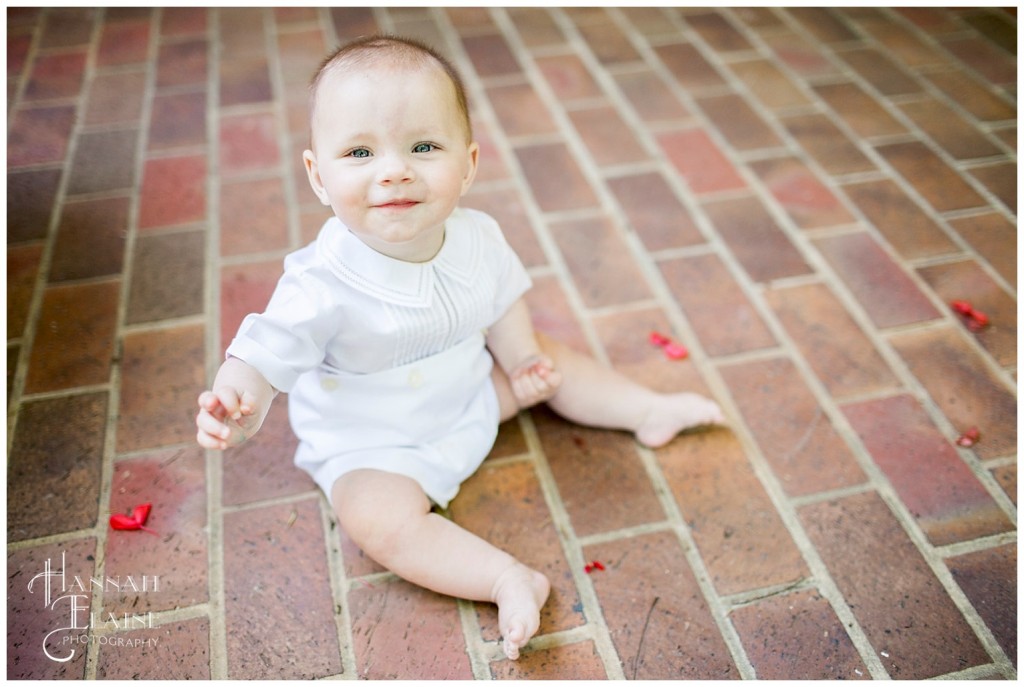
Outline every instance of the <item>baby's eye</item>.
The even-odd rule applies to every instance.
[[[349,151],[348,156],[355,158],[365,158],[370,156],[371,154],[369,150],[365,148],[357,148]]]
[[[431,143],[420,143],[413,146],[412,152],[417,153],[427,153],[432,151],[436,149],[435,145]]]

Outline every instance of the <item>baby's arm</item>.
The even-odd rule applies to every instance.
[[[230,357],[221,365],[211,390],[205,391],[198,398],[200,409],[196,419],[198,444],[206,448],[221,450],[240,443],[251,437],[261,426],[277,391],[256,369],[239,359]]]
[[[554,368],[553,361],[542,352],[535,335],[526,302],[521,298],[488,330],[487,345],[496,361],[509,377],[512,389],[521,407],[527,407],[551,398],[557,391],[562,381],[561,373]]]

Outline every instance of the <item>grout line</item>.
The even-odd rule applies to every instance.
[[[102,383],[51,391],[36,392],[22,395],[18,400],[19,404],[24,405],[30,403],[48,400],[66,398],[103,393],[109,393],[113,384],[109,381]]]
[[[590,351],[600,356],[599,340],[588,318],[581,316],[586,310],[585,305],[550,229],[550,224],[575,219],[592,219],[603,215],[602,208],[585,207],[566,211],[545,212],[539,207],[516,155],[516,148],[525,146],[520,139],[509,137],[501,125],[479,79],[474,78],[476,101],[481,116],[487,119],[493,143],[502,155],[524,206],[525,215],[572,312]],[[530,52],[522,42],[517,29],[505,10],[493,7],[490,12],[495,24],[513,52],[520,55],[526,85],[531,87],[542,101],[547,101],[552,118],[563,134],[575,131],[558,105],[557,98],[551,93]],[[574,159],[581,160],[578,150],[584,147],[570,137],[556,135],[553,140],[565,144]],[[593,190],[598,190],[596,173],[582,166],[580,170]],[[463,69],[465,73],[475,76],[475,71]],[[462,61],[468,64],[468,58]]]
[[[581,602],[586,620],[584,626],[593,640],[604,667],[608,679],[624,679],[622,668],[623,663],[615,648],[599,599],[591,581],[582,573],[585,563],[582,552],[582,548],[562,499],[532,418],[528,413],[520,413],[518,419],[528,446],[534,456],[534,470],[549,510],[552,525],[559,538],[573,581]],[[539,647],[543,638],[537,637]]]
[[[802,245],[808,241],[807,233],[791,227],[785,213],[779,212],[780,225],[788,236],[797,246],[806,257],[814,257],[807,262],[824,280],[832,292],[845,305],[846,309],[886,362],[911,389],[916,388],[919,400],[931,399],[908,370],[903,375],[899,374],[903,365],[902,358],[887,346],[880,343],[888,341],[879,335],[872,336],[874,326],[858,301],[849,291],[844,282],[832,272],[828,263],[815,248],[807,248]],[[901,269],[944,316],[944,322],[950,322],[952,319],[945,304],[941,300],[913,269]],[[907,264],[880,234],[871,222],[864,221],[863,225],[876,238],[878,243],[897,265]],[[995,363],[974,337],[970,337],[973,341],[973,347],[981,354],[980,358],[987,363],[998,378],[1008,381],[1006,372]],[[1008,500],[1000,488],[996,494],[996,484],[990,483],[985,485],[1003,508],[1013,517],[1007,508]],[[957,235],[958,245],[966,246],[967,253],[977,261],[979,265],[987,266],[987,262],[979,256]],[[944,417],[937,407],[925,407],[929,414],[941,427]],[[819,178],[825,180],[826,185],[839,187],[832,190],[841,191],[841,188],[830,175],[817,169]],[[916,131],[916,125],[904,116],[909,130]],[[846,130],[846,124],[836,117],[832,117],[837,125]],[[974,469],[975,474],[986,484],[985,476],[979,474],[978,470]],[[807,163],[817,168],[817,163],[812,159],[808,159]],[[894,174],[890,171],[889,178],[900,179],[900,175]],[[946,228],[942,222],[938,222],[939,226],[952,234],[952,230]],[[930,205],[924,201],[920,206],[930,210]],[[916,326],[920,327],[932,326],[931,321]],[[890,108],[895,115],[902,115],[896,108]],[[840,402],[848,402],[848,399],[835,399]],[[884,97],[874,99],[884,103]],[[880,168],[888,169],[887,163]],[[807,39],[814,41],[813,37]]]
[[[779,584],[766,587],[723,596],[722,600],[729,610],[729,614],[733,611],[769,598],[809,590],[817,590],[813,578],[807,577],[802,577],[793,582]]]
[[[9,553],[39,547],[55,545],[65,545],[96,536],[96,526],[92,527],[33,538],[7,542],[7,549]]]
[[[219,160],[220,83],[219,76],[220,54],[220,12],[210,7],[206,31],[208,45],[207,58],[207,176],[205,187],[207,198],[206,270],[204,291],[206,378],[211,383],[220,361],[220,290],[219,247],[220,243],[219,194],[221,184]],[[228,672],[224,555],[224,521],[222,507],[223,475],[223,453],[205,448],[206,463],[208,548],[210,679],[225,679],[229,677]]]
[[[966,541],[957,542],[947,545],[934,547],[935,554],[944,560],[948,558],[1004,546],[1008,544],[1017,544],[1017,531],[1013,530]]]
[[[785,494],[743,422],[736,422],[734,430],[755,473],[809,567],[813,577],[819,581],[819,588],[845,626],[850,637],[872,675],[877,678],[887,677],[863,631],[805,533],[794,509],[788,505]],[[665,284],[652,276],[674,328],[683,333],[688,345],[692,342],[691,354],[713,394],[722,405],[727,415],[738,419],[742,417],[737,408],[732,406],[730,393],[717,368],[707,363],[707,357],[694,332]],[[708,242],[714,249],[734,280],[744,292],[775,338],[789,354],[797,368],[806,377],[809,373],[801,355],[785,335],[784,331],[762,299],[759,293],[716,232],[706,231]],[[693,214],[696,222],[706,221],[699,209]],[[641,262],[642,267],[653,271],[653,266]],[[750,189],[760,189],[760,184],[750,183]],[[704,123],[704,129],[714,130],[714,126]],[[795,243],[796,248],[804,252],[800,243]],[[723,150],[726,155],[731,148],[727,146]],[[736,166],[745,174],[743,165]],[[770,210],[775,206],[766,204]]]
[[[661,520],[604,532],[578,537],[579,546],[583,548],[623,539],[638,537],[654,533],[670,531],[679,525],[667,520]],[[656,492],[660,497],[662,492]]]
[[[188,606],[161,611],[152,611],[144,612],[151,620],[146,622],[146,629],[153,628],[158,628],[175,623],[198,619],[207,617],[209,612],[208,603],[199,603]],[[104,635],[115,635],[119,633],[128,632],[143,628],[131,627],[109,627],[105,625],[95,628],[97,634]],[[129,621],[133,614],[128,614]]]
[[[672,490],[658,464],[654,451],[648,448],[637,445],[636,449],[662,508],[666,514],[701,593],[707,605],[709,613],[739,672],[741,679],[756,679],[756,673],[738,633],[728,617],[729,609],[728,604],[716,591],[710,574],[691,531],[675,499]]]
[[[354,680],[359,678],[351,609],[348,600],[348,592],[353,588],[353,581],[348,578],[344,561],[344,555],[340,545],[340,526],[326,497],[320,499],[320,506],[323,516],[328,569],[330,574],[330,585],[335,612],[335,622],[339,654],[342,667],[341,677]],[[292,245],[300,244],[302,207],[294,195],[294,180],[287,171],[290,198],[294,206],[289,213]],[[317,8],[317,25],[321,30],[329,51],[338,41],[329,12],[326,8]],[[272,77],[276,91],[281,92],[280,78]],[[282,165],[290,167],[287,162],[288,154],[282,154]],[[286,111],[284,129],[288,132]]]
[[[953,212],[979,212],[984,210],[997,212],[1015,223],[1016,218],[1008,213],[1001,203],[985,189],[982,193],[983,185],[973,179],[969,181],[957,161],[950,156],[897,105],[910,96],[887,96],[877,91],[874,85],[856,71],[843,63],[841,71],[867,94],[895,120],[907,128],[907,134],[902,138],[915,142],[921,142],[947,164],[988,202],[988,207],[977,207],[961,209]],[[879,171],[885,173],[885,178],[893,182],[927,214],[955,245],[959,246],[976,260],[980,267],[999,283],[1005,285],[1005,281],[983,256],[976,253],[963,237],[943,220],[944,214],[935,209],[902,174],[896,173],[880,154],[875,154],[880,160]],[[949,98],[918,71],[911,69],[907,73],[922,89],[924,93],[958,110],[962,110],[958,103]],[[840,117],[828,108],[829,119],[856,142],[862,140]],[[888,242],[871,222],[865,220],[856,204],[852,204],[856,216],[861,217],[863,225],[886,247]],[[863,31],[866,45],[886,54],[891,52],[888,47],[880,43],[868,31]],[[895,141],[876,141],[870,147],[873,152],[880,146],[895,142]],[[967,120],[975,124],[974,118],[967,113],[963,113]],[[842,191],[842,185],[852,182],[842,181],[836,190]],[[818,175],[832,182],[830,174]],[[890,20],[894,15],[898,22],[902,17],[890,13]],[[780,68],[786,65],[779,63]]]
[[[985,664],[972,667],[932,678],[934,680],[941,681],[958,680],[956,681],[975,680],[989,680],[1002,678],[1009,679],[1016,679],[1016,671],[1012,671],[1008,673],[1002,667],[997,664]]]
[[[318,507],[321,514],[321,525],[324,536],[330,590],[331,590],[339,655],[343,676],[358,677],[354,653],[354,642],[352,634],[352,620],[347,598],[349,583],[346,575],[339,538],[338,524],[326,499],[317,494]]]
[[[275,139],[281,148],[278,167],[270,177],[281,181],[288,228],[287,232],[289,251],[300,247],[300,210],[296,190],[296,181],[293,174],[293,145],[288,114],[288,100],[278,46],[278,36],[277,25],[271,10],[264,9],[264,24],[266,39],[267,70],[271,89],[271,109],[275,122]]]
[[[492,679],[490,664],[493,660],[498,660],[501,653],[500,643],[487,642],[483,639],[478,620],[474,602],[458,598],[456,600],[459,617],[463,634],[466,641],[466,650],[474,680],[485,680]],[[534,641],[531,640],[531,649]],[[498,645],[496,651],[494,645]]]
[[[237,504],[221,504],[220,510],[223,515],[229,515],[258,510],[270,507],[298,504],[320,498],[320,493],[318,489],[273,497]]]
[[[104,577],[107,535],[109,531],[104,515],[111,512],[110,501],[114,471],[114,457],[116,453],[123,356],[125,345],[125,326],[131,290],[141,194],[131,193],[129,201],[127,223],[117,307],[115,334],[115,358],[111,363],[109,382],[108,405],[104,447],[100,472],[99,515],[95,531],[96,545],[95,564],[97,577]],[[152,97],[147,97],[153,90],[158,39],[159,12],[151,12],[149,18],[150,35],[147,49],[146,70],[133,159],[135,183],[141,185],[148,139]],[[106,10],[99,10],[90,47],[90,55],[83,79],[82,108],[87,103],[100,41],[99,37],[107,19]],[[99,659],[99,642],[89,642],[85,670],[85,680],[96,679]],[[91,607],[92,614],[105,610],[103,585],[94,589]],[[95,634],[95,628],[90,627],[90,635]],[[81,127],[76,137],[82,133]],[[128,130],[137,127],[124,127]]]
[[[49,284],[48,277],[51,268],[57,235],[69,184],[69,170],[76,154],[84,101],[80,93],[75,110],[75,121],[68,136],[67,145],[63,159],[47,163],[44,168],[60,170],[59,179],[54,195],[54,202],[45,236],[38,240],[43,246],[21,337],[21,345],[15,371],[10,386],[7,409],[7,455],[11,454],[25,388],[30,360],[42,314],[42,307]],[[8,107],[7,129],[9,142],[14,116],[22,105],[32,106],[23,100],[33,67],[41,50],[39,44],[45,19],[51,10],[43,8],[41,21],[35,26],[31,43],[17,89]],[[92,30],[86,60],[86,69],[95,62],[96,40],[101,22],[94,16]]]
[[[845,420],[835,421],[843,415],[832,405],[836,403],[809,370],[803,370],[802,356],[795,359],[820,403],[834,412],[833,425],[850,447],[857,447],[854,452],[869,478],[922,555],[948,594],[961,611],[991,656],[999,661],[1005,658],[987,628],[976,615],[976,610],[968,602],[941,562],[930,554],[930,547],[917,524],[884,475],[861,445],[858,437],[845,424]],[[832,285],[832,292],[841,301],[860,328],[906,388],[912,392],[939,427],[945,429],[948,422],[919,382],[907,369],[900,356],[891,350],[887,339],[875,332],[869,320],[859,304],[827,268],[827,264],[823,259],[817,269]],[[967,463],[1011,519],[1015,523],[1015,509],[1009,513],[1009,499],[989,473],[979,474],[979,469]],[[982,358],[990,367],[995,364],[985,353]],[[829,179],[827,174],[820,178]],[[928,295],[931,290],[923,290]]]

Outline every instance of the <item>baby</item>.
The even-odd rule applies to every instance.
[[[723,421],[718,405],[698,394],[657,394],[592,359],[535,332],[523,296],[531,280],[490,216],[456,206],[474,180],[479,158],[461,80],[449,63],[430,48],[404,39],[371,36],[340,48],[324,62],[311,84],[311,144],[302,157],[313,191],[333,212],[314,243],[286,257],[284,273],[264,313],[249,315],[243,322],[210,389],[200,394],[196,436],[201,447],[222,450],[246,440],[259,429],[277,392],[289,392],[289,415],[300,444],[294,460],[324,490],[344,530],[369,556],[402,578],[443,594],[497,604],[505,655],[514,660],[539,627],[539,612],[550,592],[546,577],[439,514],[492,449],[499,423],[544,400],[563,417],[589,426],[630,430],[643,445],[660,447],[686,428]]]

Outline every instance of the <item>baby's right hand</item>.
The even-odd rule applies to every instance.
[[[513,392],[521,408],[526,408],[549,399],[557,393],[562,381],[561,373],[554,368],[553,362],[548,356],[539,355],[530,357],[511,373],[509,377]]]
[[[253,400],[248,393],[240,393],[232,387],[223,387],[213,391],[205,391],[199,397],[198,402],[200,410],[196,418],[196,424],[198,429],[197,440],[201,447],[218,450],[223,450],[243,442],[255,432],[257,421]]]

